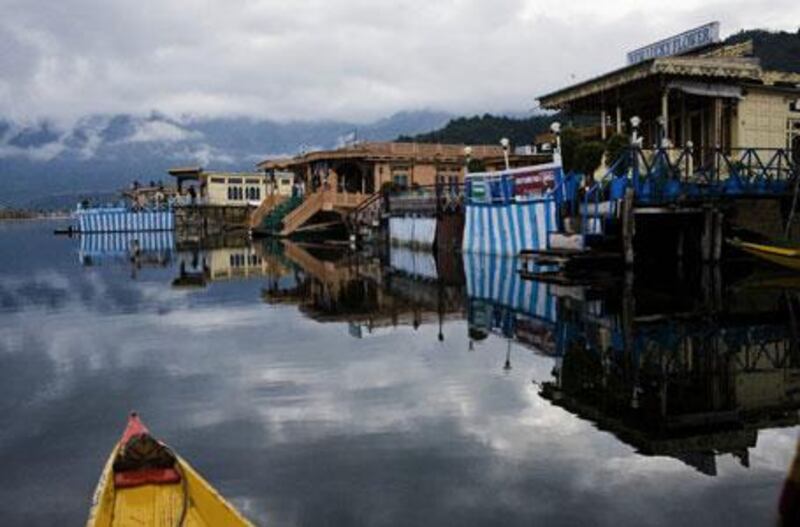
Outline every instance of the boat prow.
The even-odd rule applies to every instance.
[[[155,527],[196,526],[248,526],[252,525],[183,459],[178,456],[167,446],[153,437],[135,413],[130,416],[123,436],[112,452],[106,464],[95,492],[87,527],[151,526]]]
[[[796,270],[800,270],[800,248],[794,247],[784,247],[776,245],[760,244],[742,241],[738,239],[728,239],[729,244],[760,259],[788,268]]]

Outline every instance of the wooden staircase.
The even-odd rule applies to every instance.
[[[283,226],[280,232],[280,236],[289,236],[298,230],[316,214],[323,211],[335,211],[344,217],[348,211],[356,209],[365,201],[370,198],[370,194],[352,193],[342,193],[329,190],[320,190],[306,196],[302,204],[293,210],[283,218]]]
[[[279,194],[273,194],[266,197],[255,210],[251,214],[249,220],[249,225],[250,229],[258,229],[262,224],[265,217],[276,207],[287,200],[287,197]]]

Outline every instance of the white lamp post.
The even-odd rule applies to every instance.
[[[633,145],[638,145],[638,128],[641,123],[641,119],[637,116],[630,117],[630,121],[632,128],[632,141],[631,139]]]
[[[510,142],[508,138],[504,137],[499,140],[503,150],[505,165],[506,170],[510,170],[509,154]]]
[[[465,173],[469,173],[469,166],[471,159],[471,157],[473,150],[471,146],[465,146],[464,148],[465,162]]]
[[[559,165],[561,164],[561,145],[560,134],[561,126],[558,121],[554,121],[550,126],[551,131],[555,137],[555,150],[553,156],[553,161]]]

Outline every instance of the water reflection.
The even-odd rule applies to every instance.
[[[750,269],[706,270],[677,283],[659,283],[640,274],[577,284],[520,280],[513,260],[425,254],[396,248],[356,252],[321,244],[268,242],[255,244],[234,236],[210,240],[175,240],[166,264],[93,253],[90,265],[75,265],[82,244],[20,229],[1,238],[3,254],[22,246],[20,261],[0,261],[0,407],[0,456],[8,463],[0,482],[3,524],[75,524],[84,520],[90,493],[125,413],[134,407],[229,498],[258,522],[283,525],[531,525],[639,524],[748,525],[772,523],[784,474],[794,451],[797,420],[797,294],[783,277],[750,275]],[[60,497],[53,504],[33,506],[27,497],[37,491]]]
[[[508,372],[514,367],[512,347],[522,347],[553,360],[548,378],[535,379],[541,398],[607,431],[645,455],[670,456],[709,476],[717,474],[717,457],[730,453],[742,466],[749,466],[749,449],[757,445],[758,429],[797,426],[800,406],[800,352],[797,338],[800,297],[791,277],[752,275],[736,270],[725,274],[718,268],[707,268],[674,284],[641,283],[631,272],[592,283],[551,282],[522,279],[516,259],[472,254],[457,258],[398,247],[357,252],[324,244],[271,240],[253,244],[245,238],[231,236],[184,244],[176,249],[177,275],[172,282],[174,288],[206,288],[211,282],[259,279],[261,300],[270,305],[293,305],[305,317],[319,323],[346,323],[349,336],[361,339],[403,326],[437,325],[437,340],[444,341],[443,326],[449,321],[466,319],[469,351],[492,335],[506,342],[500,368]],[[172,257],[172,240],[126,240],[82,239],[80,253],[83,264],[107,260],[139,267],[150,260],[162,265]]]

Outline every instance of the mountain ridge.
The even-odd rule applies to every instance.
[[[442,127],[453,115],[443,112],[421,110],[402,112],[364,124],[332,120],[283,122],[242,117],[173,117],[157,112],[139,116],[131,114],[91,115],[77,120],[73,125],[65,128],[47,119],[26,123],[0,118],[0,178],[4,183],[4,191],[0,198],[0,205],[20,207],[46,204],[48,196],[71,196],[85,193],[110,193],[126,186],[133,180],[146,181],[164,179],[170,167],[189,164],[224,170],[252,170],[257,162],[265,158],[292,155],[301,150],[338,147],[354,131],[361,140],[394,140],[398,135],[425,132]]]

